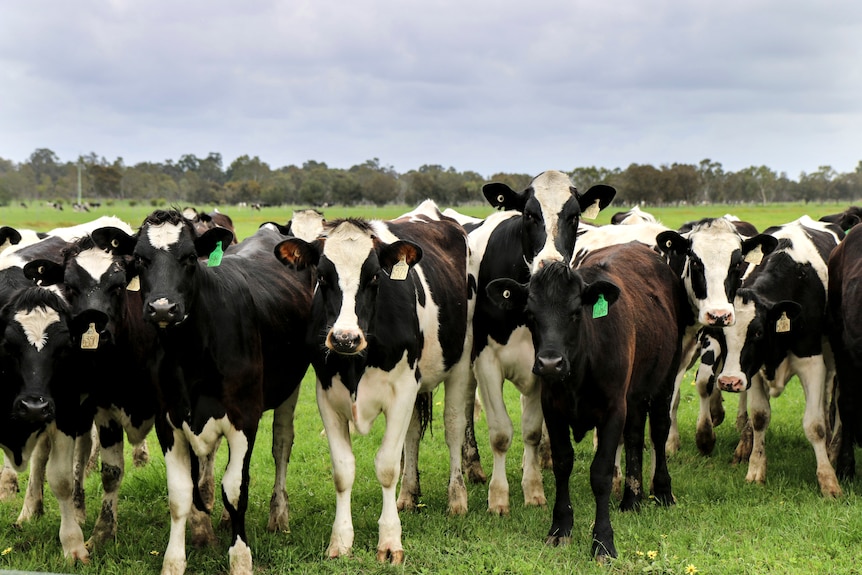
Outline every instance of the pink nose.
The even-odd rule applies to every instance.
[[[732,325],[734,323],[734,319],[732,311],[708,311],[706,315],[707,324],[713,326],[719,327]]]
[[[718,379],[718,384],[722,391],[738,393],[744,390],[744,385],[741,378],[734,376],[720,376]]]

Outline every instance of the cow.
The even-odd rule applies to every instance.
[[[645,223],[651,223],[656,224],[660,223],[655,216],[640,209],[640,207],[636,205],[629,210],[624,212],[616,212],[611,218],[611,225],[627,225]]]
[[[191,221],[197,233],[200,234],[213,227],[222,227],[228,229],[235,234],[234,224],[232,218],[216,209],[211,212],[199,212],[195,207],[188,207],[183,210],[183,216]],[[232,239],[231,243],[236,245],[237,241],[236,235]]]
[[[336,512],[326,556],[333,558],[350,553],[355,533],[349,504],[356,470],[349,437],[350,423],[358,433],[367,434],[380,413],[387,419],[382,442],[374,463],[383,494],[377,549],[377,561],[401,564],[405,560],[398,510],[415,508],[419,491],[416,452],[422,428],[417,400],[443,383],[445,387],[445,433],[450,455],[449,513],[464,514],[467,510],[467,495],[461,471],[461,448],[465,435],[469,372],[469,317],[470,295],[467,274],[468,241],[465,230],[455,221],[441,215],[434,202],[426,201],[409,213],[393,220],[339,219],[326,222],[323,236],[310,243],[296,237],[285,240],[276,247],[275,256],[287,266],[315,268],[318,277],[309,324],[308,343],[317,380],[317,401],[330,449],[336,495]],[[404,463],[400,494],[395,498],[403,449]]]
[[[859,421],[859,415],[862,408],[862,395],[858,381],[862,366],[862,325],[860,321],[859,288],[862,275],[862,227],[856,226],[850,229],[843,240],[832,252],[828,260],[828,290],[827,294],[830,343],[834,354],[838,388],[837,405],[840,422],[839,446],[835,466],[837,476],[842,479],[852,479],[856,476],[854,447],[862,443],[862,426]]]
[[[198,235],[190,222],[177,210],[157,210],[148,215],[133,236],[115,228],[103,228],[92,233],[95,244],[117,256],[133,256],[139,281],[143,318],[157,328],[158,350],[151,367],[158,374],[159,410],[154,424],[165,458],[171,519],[170,535],[161,572],[180,575],[185,569],[185,524],[191,515],[193,543],[202,544],[214,541],[211,522],[199,518],[209,514],[198,484],[199,460],[210,457],[223,437],[229,444],[229,460],[221,482],[222,498],[231,520],[230,571],[232,575],[253,573],[252,559],[245,528],[245,514],[248,502],[249,464],[261,413],[273,408],[273,453],[276,476],[268,529],[287,529],[288,513],[284,482],[293,439],[293,417],[300,382],[310,364],[304,348],[313,277],[309,270],[288,270],[273,257],[273,248],[284,237],[271,226],[265,226],[235,246],[230,246],[234,233],[222,227],[213,227]]]
[[[540,381],[542,406],[550,440],[556,489],[552,521],[546,542],[553,545],[570,543],[574,519],[569,489],[574,455],[571,438],[580,441],[590,429],[596,428],[597,445],[590,471],[590,482],[596,503],[591,553],[599,559],[618,556],[608,510],[617,452],[621,439],[625,446],[626,478],[620,509],[637,510],[643,498],[642,461],[646,420],[649,416],[654,469],[650,492],[661,505],[675,504],[664,450],[670,425],[670,404],[684,329],[684,295],[681,282],[658,254],[637,242],[598,249],[589,254],[578,268],[571,268],[564,262],[550,262],[531,276],[526,284],[509,278],[492,281],[487,287],[489,297],[507,313],[524,316],[532,337],[535,353],[531,368]]]
[[[718,387],[725,392],[747,391],[749,417],[753,435],[746,481],[764,483],[766,478],[765,433],[770,421],[770,397],[778,397],[793,375],[797,375],[805,392],[804,433],[814,449],[817,465],[816,474],[822,495],[837,498],[842,492],[829,457],[828,442],[831,432],[826,416],[826,400],[834,378],[835,364],[826,328],[828,270],[827,259],[845,235],[838,225],[815,221],[806,215],[789,223],[768,228],[762,232],[778,240],[775,248],[764,256],[760,264],[748,267],[736,292],[733,304],[735,323],[721,327],[726,345],[725,363],[716,379]]]
[[[713,384],[714,378],[708,368],[715,362],[714,353],[717,342],[708,342],[708,335],[697,335],[702,328],[719,328],[736,322],[733,301],[741,276],[750,261],[757,261],[774,248],[778,240],[767,234],[752,233],[752,226],[731,216],[723,216],[718,218],[706,218],[685,224],[678,231],[672,230],[663,231],[656,236],[656,246],[665,256],[668,263],[682,279],[694,319],[687,332],[684,357],[677,380],[672,408],[672,426],[669,439],[669,451],[676,452],[680,442],[676,415],[682,378],[687,370],[697,358],[703,342],[707,342],[705,369],[699,371],[700,377],[696,380],[700,403],[696,434],[696,445],[703,454],[711,453],[715,444],[714,426],[721,422],[724,415],[720,395]]]
[[[837,224],[840,228],[846,232],[848,231],[862,220],[862,208],[855,206],[850,206],[842,212],[827,215],[820,217],[818,221]]]
[[[510,278],[524,284],[532,272],[552,261],[570,262],[573,258],[581,216],[594,217],[611,202],[616,192],[608,185],[596,185],[580,195],[564,172],[549,170],[537,175],[525,190],[517,193],[504,183],[493,182],[483,185],[483,194],[493,207],[504,210],[488,216],[481,224],[470,227],[470,275],[476,279],[477,289],[476,306],[473,319],[473,369],[488,421],[490,444],[494,461],[488,492],[488,512],[500,515],[509,514],[509,484],[506,476],[505,459],[512,440],[513,425],[503,400],[503,384],[507,380],[514,384],[522,396],[521,425],[524,445],[522,483],[525,505],[544,505],[546,501],[542,480],[539,445],[542,437],[542,416],[539,384],[530,369],[534,352],[530,333],[522,317],[505,313],[488,298],[485,287],[492,281],[501,278]]]

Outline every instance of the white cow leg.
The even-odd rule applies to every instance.
[[[222,491],[225,509],[229,509],[233,531],[232,536],[233,543],[229,549],[229,555],[230,575],[253,575],[253,561],[251,551],[248,545],[245,523],[245,516],[247,508],[249,483],[249,472],[248,468],[256,434],[256,429],[247,429],[243,431],[231,428],[227,435],[227,439],[229,447],[229,459],[222,481]]]
[[[19,491],[18,477],[17,473],[10,463],[8,457],[4,457],[4,463],[2,469],[0,469],[0,501],[7,501],[13,499]]]
[[[752,434],[752,449],[749,461],[749,466],[746,478],[747,482],[765,483],[766,477],[767,459],[765,451],[765,435],[771,419],[771,410],[769,396],[765,383],[759,373],[752,378],[752,384],[748,391],[748,396]]]
[[[472,376],[469,361],[464,360],[460,364],[445,382],[445,393],[444,416],[446,441],[449,448],[450,460],[450,477],[448,487],[448,512],[453,515],[463,515],[467,513],[468,504],[466,487],[464,482],[461,464],[461,447],[464,441],[467,424],[467,413],[464,408],[471,396],[475,397],[475,393],[469,381]]]
[[[289,501],[286,489],[286,476],[295,436],[294,429],[294,419],[295,409],[299,395],[299,386],[293,394],[274,411],[272,430],[272,454],[275,465],[275,479],[270,504],[270,513],[267,527],[268,531],[280,531],[289,532]]]
[[[97,467],[99,441],[95,424],[89,432],[75,438],[74,443],[74,458],[73,465],[74,481],[73,502],[78,523],[82,526],[86,520],[86,504],[84,484],[89,471]],[[97,455],[93,456],[95,450]]]
[[[670,426],[665,449],[668,454],[676,453],[679,449],[681,444],[680,436],[678,427],[677,414],[680,401],[680,396],[682,381],[685,374],[685,370],[680,370],[677,374],[674,383],[673,391],[670,408]]]
[[[30,457],[29,464],[30,470],[23,505],[15,524],[20,526],[31,519],[41,517],[44,513],[43,495],[46,470],[46,466],[51,448],[50,432],[46,431],[39,437]]]
[[[504,378],[495,360],[480,354],[474,365],[474,371],[478,382],[489,430],[490,442],[493,458],[493,469],[488,491],[488,512],[499,515],[509,515],[509,488],[506,472],[506,454],[511,445],[513,434],[513,426],[504,402],[502,389]]]
[[[161,575],[183,575],[186,565],[185,536],[186,523],[193,506],[193,484],[191,472],[191,462],[188,443],[180,430],[173,430],[173,445],[165,454],[166,473],[171,521],[169,541],[164,557]]]
[[[380,448],[378,449],[375,459],[376,474],[382,490],[382,510],[378,521],[379,529],[379,538],[377,548],[377,559],[381,562],[390,562],[394,564],[402,564],[404,560],[404,552],[401,538],[402,530],[396,499],[396,488],[400,474],[401,457],[408,428],[414,426],[411,421],[412,415],[405,416],[402,414],[412,414],[410,407],[415,404],[415,395],[410,393],[397,393],[388,407],[384,411],[386,426]],[[458,459],[460,464],[460,450],[463,440],[463,434],[461,441],[457,441]]]
[[[710,382],[714,375],[712,368],[707,366],[701,365],[697,371],[695,383],[699,398],[699,408],[696,427],[696,444],[700,452],[705,455],[711,454],[714,448],[716,440],[712,412],[712,398],[714,394],[709,392]]]
[[[527,395],[522,395],[521,399],[522,409],[522,432],[524,444],[522,486],[525,506],[544,506],[547,502],[544,491],[540,457],[540,444],[542,437],[544,419],[542,409],[540,387],[535,385],[534,393]]]
[[[421,488],[419,480],[418,459],[421,426],[418,410],[414,408],[411,414],[403,449],[403,469],[401,479],[401,485],[397,501],[397,507],[399,511],[416,509],[421,495]]]
[[[124,474],[124,439],[122,430],[116,423],[108,429],[113,433],[110,446],[104,446],[108,441],[100,442],[101,472],[101,478],[103,489],[101,508],[90,538],[87,542],[87,548],[91,551],[117,535],[117,519],[118,497]]]
[[[46,472],[48,483],[57,500],[60,512],[60,539],[64,555],[72,563],[79,559],[82,563],[89,563],[89,553],[85,547],[82,529],[76,518],[76,508],[73,501],[75,482],[73,475],[73,465],[75,442],[73,438],[55,430],[52,437],[51,454],[47,461]]]
[[[319,380],[317,386],[317,400],[328,442],[333,472],[333,479],[336,495],[336,510],[328,548],[326,554],[330,559],[350,554],[354,539],[351,506],[351,493],[355,478],[355,458],[352,451],[348,421],[343,419],[330,408]]]
[[[827,497],[837,497],[843,494],[835,472],[829,458],[829,431],[830,427],[826,419],[826,385],[827,371],[820,355],[813,357],[796,360],[802,367],[798,370],[799,378],[802,384],[806,400],[803,422],[803,429],[814,450],[817,464],[816,474],[822,494]]]

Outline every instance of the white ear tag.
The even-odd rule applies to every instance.
[[[750,263],[754,265],[758,265],[761,263],[764,255],[759,244],[757,247],[747,253],[744,259],[745,262]]]
[[[582,213],[582,217],[589,219],[595,219],[599,215],[600,209],[600,201],[598,198],[594,203],[585,209]]]
[[[785,333],[790,331],[791,324],[790,323],[790,319],[787,317],[786,312],[782,312],[782,314],[776,323],[776,333]]]
[[[99,334],[96,332],[94,323],[90,323],[87,331],[82,335],[81,344],[81,349],[98,349],[99,339]]]
[[[400,261],[393,265],[390,275],[390,279],[398,281],[404,281],[408,276],[409,266],[403,256]]]
[[[132,279],[127,285],[126,290],[129,291],[140,291],[140,281],[139,276],[135,275]]]

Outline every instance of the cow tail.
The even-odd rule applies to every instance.
[[[419,433],[420,439],[423,438],[426,430],[430,425],[432,418],[433,397],[431,392],[423,392],[418,394],[415,404],[415,409],[418,416],[420,428]]]

